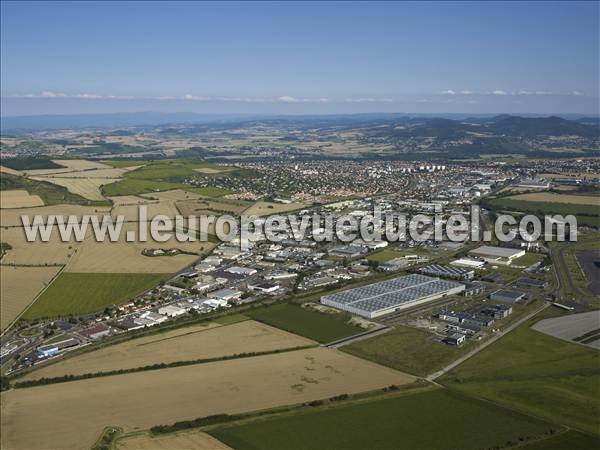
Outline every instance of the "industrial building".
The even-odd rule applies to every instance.
[[[516,285],[523,288],[533,288],[542,289],[547,287],[549,283],[545,280],[536,279],[532,278],[521,278],[516,281]]]
[[[460,279],[468,280],[474,277],[474,270],[467,270],[460,268],[452,267],[436,264],[431,264],[420,269],[419,272],[420,272],[426,275],[449,278]]]
[[[426,276],[418,274],[412,274],[393,279],[321,297],[320,303],[345,311],[368,318],[373,318],[419,304],[434,300],[449,295],[458,294],[465,289],[464,285],[459,283]]]
[[[469,258],[461,258],[455,260],[451,262],[450,263],[451,266],[464,267],[475,269],[479,269],[481,268],[486,264],[485,261],[482,261]]]
[[[526,303],[526,293],[521,291],[511,290],[507,290],[501,289],[490,294],[489,299],[495,301],[499,301],[511,303]]]
[[[525,255],[525,250],[520,249],[497,247],[484,245],[468,252],[470,255],[482,258],[486,262],[493,264],[510,265],[515,259]]]

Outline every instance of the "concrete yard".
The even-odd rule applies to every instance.
[[[600,329],[600,311],[589,312],[542,320],[533,325],[533,329],[560,339],[571,341],[595,330]],[[596,348],[600,348],[600,338],[591,342],[584,344]]]

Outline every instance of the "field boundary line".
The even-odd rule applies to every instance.
[[[38,299],[52,284],[65,269],[66,268],[66,264],[61,267],[61,268],[52,278],[49,282],[33,299],[10,324],[6,327],[2,333],[0,333],[0,338],[15,325],[18,321],[33,305]],[[55,267],[54,265],[50,267]]]

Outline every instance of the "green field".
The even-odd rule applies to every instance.
[[[155,286],[168,275],[164,274],[78,273],[62,273],[23,315],[24,319],[32,320],[42,318],[92,313],[100,311],[107,307],[123,303],[132,297]]]
[[[437,371],[457,358],[467,350],[471,345],[464,345],[460,347],[450,346],[432,341],[430,332],[410,327],[398,326],[388,332],[368,339],[359,341],[340,347],[341,351],[408,373],[419,376],[426,376]]]
[[[280,303],[274,305],[245,311],[244,314],[260,322],[312,339],[321,343],[326,343],[359,333],[364,330],[360,328],[347,323],[347,316],[343,315],[329,314],[308,310],[298,305],[286,303]]]
[[[439,382],[464,393],[486,399],[562,424],[581,430],[599,434],[598,422],[600,418],[600,351],[559,340],[528,328],[535,322],[531,320],[524,324],[441,378]],[[558,314],[556,310],[551,310],[547,314]]]
[[[214,187],[195,187],[183,181],[192,177],[198,179],[208,176],[192,170],[198,168],[219,168],[213,165],[197,160],[175,160],[146,161],[142,167],[124,174],[123,180],[103,186],[102,190],[105,196],[132,195],[175,189],[182,189],[208,196],[216,197],[231,193],[228,190]],[[134,161],[131,165],[136,165]]]
[[[18,157],[16,158],[4,158],[2,161],[2,165],[9,168],[16,170],[20,170],[53,169],[63,168],[66,167],[56,163],[49,158],[45,157]]]
[[[560,428],[531,417],[505,410],[490,403],[468,398],[441,389],[340,406],[250,422],[246,424],[219,427],[208,432],[236,450],[281,449],[293,450],[310,449],[411,449],[420,450],[501,448],[534,439],[538,439]]]
[[[513,261],[513,265],[518,266],[523,266],[527,267],[539,262],[543,261],[546,256],[544,254],[534,253],[526,253],[525,255],[518,258]]]
[[[367,256],[367,259],[371,261],[384,262],[403,256],[403,253],[399,252],[389,249],[386,249],[379,251]]]

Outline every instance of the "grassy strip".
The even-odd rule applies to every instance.
[[[192,360],[177,361],[170,363],[158,363],[150,365],[127,369],[121,369],[103,372],[88,373],[77,375],[66,375],[58,377],[46,378],[42,378],[35,380],[18,381],[14,383],[14,388],[26,388],[36,386],[61,383],[86,379],[110,376],[132,373],[195,365],[223,361],[275,354],[301,350],[316,347],[313,345],[305,345],[296,347],[258,352],[248,352],[225,356]]]
[[[471,398],[443,389],[436,389],[410,395],[389,397],[359,404],[344,404],[326,409],[311,410],[239,425],[223,425],[209,431],[210,434],[229,446],[240,450],[277,449],[299,450],[308,448],[319,449],[384,449],[401,448],[426,450],[458,448],[465,450],[478,450],[484,448],[509,448],[556,434],[563,428],[532,417],[508,411],[491,403]]]
[[[383,365],[408,373],[419,376],[426,376],[440,369],[473,348],[473,341],[463,346],[449,346],[432,340],[433,335],[425,330],[399,325],[386,333],[366,339],[357,341],[341,347],[340,351]]]
[[[327,343],[365,331],[353,325],[347,324],[348,316],[344,314],[328,314],[309,310],[295,304],[285,303],[279,303],[274,305],[248,311],[246,315],[257,321],[315,340],[321,343]]]

